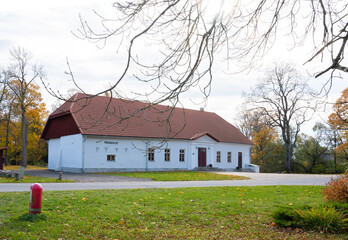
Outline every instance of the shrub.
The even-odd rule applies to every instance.
[[[335,179],[331,179],[331,181],[330,182],[326,184],[326,187],[322,189],[322,192],[327,199],[332,201],[341,202],[347,202],[348,200],[348,172],[346,172],[343,176],[339,176],[339,177]]]
[[[273,212],[272,216],[276,225],[282,227],[288,227],[295,228],[297,227],[297,223],[299,220],[299,216],[298,215],[293,208],[285,207],[281,207],[279,208]]]
[[[299,223],[302,228],[309,230],[328,232],[334,233],[345,232],[347,231],[347,223],[344,219],[344,215],[335,208],[333,207],[321,206],[317,206],[319,207],[314,207],[301,210],[296,210],[296,214],[298,215],[300,220]]]
[[[320,231],[325,232],[335,233],[348,232],[348,223],[346,217],[346,211],[340,212],[344,209],[338,209],[334,205],[330,206],[326,205],[312,207],[304,206],[298,209],[292,208],[280,208],[276,210],[273,214],[273,218],[276,225],[280,227],[302,228],[308,230]]]

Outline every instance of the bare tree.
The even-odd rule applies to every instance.
[[[9,77],[6,71],[2,70],[0,70],[0,104],[2,103],[5,97],[7,84],[8,82]]]
[[[136,0],[132,1],[118,1],[112,4],[114,15],[110,15],[94,12],[100,23],[99,27],[80,16],[81,27],[73,33],[80,38],[89,40],[102,47],[108,44],[114,46],[118,53],[126,54],[122,71],[108,87],[101,91],[87,97],[91,98],[96,95],[103,95],[107,92],[115,93],[122,82],[133,79],[147,86],[134,94],[138,100],[149,102],[148,107],[163,103],[170,103],[173,107],[179,104],[181,94],[194,87],[199,87],[204,97],[208,97],[213,76],[212,68],[216,61],[216,57],[223,57],[229,63],[238,63],[244,68],[249,69],[259,65],[260,60],[272,47],[280,35],[285,35],[287,39],[293,39],[294,47],[301,44],[310,37],[313,43],[312,51],[303,62],[311,62],[317,59],[323,62],[319,72],[314,73],[317,77],[330,72],[330,83],[337,72],[348,72],[348,68],[343,63],[348,37],[348,9],[346,1],[336,0],[327,1],[321,0],[291,0],[287,1],[281,0],[233,1],[221,0]],[[83,86],[78,85],[68,61],[68,71],[75,88],[84,93]],[[47,90],[58,99],[67,100],[59,91],[54,91],[46,85]],[[130,117],[136,113],[130,113]],[[100,116],[96,121],[104,116]]]
[[[274,44],[279,34],[283,34],[290,38],[294,39],[294,46],[301,44],[307,37],[312,37],[313,43],[312,54],[308,56],[308,62],[318,59],[330,59],[331,63],[315,75],[319,76],[331,70],[331,74],[336,70],[348,72],[348,67],[343,65],[344,55],[346,49],[348,37],[348,6],[345,1],[335,0],[328,1],[320,0],[311,0],[307,1],[295,0],[284,1],[277,0],[240,1],[212,0],[137,0],[114,2],[113,7],[116,15],[110,16],[95,13],[101,23],[100,27],[92,26],[80,16],[81,28],[75,34],[81,38],[97,42],[101,47],[110,42],[115,42],[119,50],[126,49],[127,55],[123,71],[105,92],[115,89],[124,78],[132,75],[141,82],[152,83],[153,92],[157,93],[154,103],[158,103],[168,100],[177,101],[179,94],[200,83],[202,91],[205,95],[209,94],[212,77],[212,67],[217,53],[224,54],[226,60],[236,60],[248,67],[254,67],[257,63]],[[151,53],[151,57],[146,57],[145,48]]]
[[[290,64],[277,65],[267,72],[266,76],[252,89],[248,96],[248,101],[251,105],[251,110],[257,110],[262,112],[267,117],[274,127],[279,127],[286,151],[285,160],[285,168],[287,172],[291,172],[291,163],[293,152],[301,125],[310,119],[316,108],[315,103],[312,98],[313,93],[301,75]]]
[[[246,136],[250,139],[252,138],[254,133],[258,133],[264,127],[269,127],[272,125],[262,112],[260,110],[250,111],[247,109],[243,109],[240,113],[238,118],[238,122],[236,125],[239,130]],[[247,103],[242,104],[247,106]]]
[[[11,63],[9,66],[8,73],[10,78],[8,86],[14,97],[13,101],[19,105],[20,113],[22,137],[22,165],[25,167],[27,164],[27,155],[28,133],[28,128],[30,123],[27,115],[27,111],[28,107],[33,105],[36,101],[37,96],[32,95],[28,92],[30,87],[36,80],[44,78],[45,75],[43,71],[43,67],[35,64],[31,64],[32,56],[28,51],[21,48],[15,48],[10,51],[11,59]]]

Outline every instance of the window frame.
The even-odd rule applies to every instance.
[[[165,162],[170,162],[170,149],[168,148],[166,148],[164,152],[164,158]]]
[[[116,161],[116,155],[114,154],[107,154],[107,161],[114,162]]]
[[[148,156],[148,161],[149,161],[153,162],[155,158],[155,153],[154,148],[148,148],[148,152],[147,156],[148,154],[147,158]]]
[[[179,162],[185,162],[185,149],[180,149],[179,152]]]
[[[227,152],[227,162],[230,163],[232,162],[232,152]]]
[[[216,161],[217,163],[221,163],[221,151],[217,151],[216,154]]]

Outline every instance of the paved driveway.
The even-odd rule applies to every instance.
[[[325,185],[334,175],[316,175],[294,174],[279,174],[251,173],[229,172],[220,172],[218,173],[246,176],[250,178],[249,180],[218,181],[189,181],[167,182],[143,181],[134,181],[94,182],[61,183],[42,183],[43,189],[45,191],[76,190],[101,189],[126,189],[149,188],[172,188],[195,187],[231,186],[250,186],[273,185]],[[20,183],[14,184],[5,183],[0,185],[0,192],[29,191],[30,185],[29,183]]]

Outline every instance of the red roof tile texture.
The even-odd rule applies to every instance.
[[[147,103],[135,101],[131,101],[99,96],[93,97],[89,95],[78,93],[51,114],[46,124],[41,138],[46,139],[56,138],[66,135],[80,133],[84,135],[110,136],[125,137],[185,139],[193,140],[205,135],[210,136],[214,141],[222,142],[248,144],[252,144],[249,139],[245,136],[236,128],[215,113],[179,108],[173,108],[161,105],[150,105]]]

